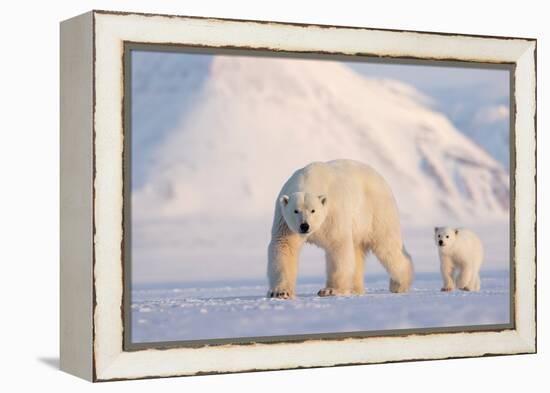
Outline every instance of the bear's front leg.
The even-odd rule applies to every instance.
[[[321,289],[318,293],[319,296],[328,296],[349,295],[353,293],[353,279],[355,268],[355,254],[351,235],[348,240],[338,243],[331,244],[331,248],[327,249],[326,254],[326,264],[327,276],[326,287]]]
[[[295,289],[298,266],[298,258],[300,250],[303,244],[303,240],[296,236],[289,235],[281,238],[272,238],[268,248],[268,269],[269,289],[266,297],[284,299],[293,298],[295,295]]]
[[[441,263],[440,268],[443,284],[441,291],[445,292],[454,290],[455,284],[453,276],[454,272],[454,268],[451,260],[447,257],[441,257]]]

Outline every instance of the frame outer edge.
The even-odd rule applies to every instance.
[[[93,95],[92,35],[93,13],[89,12],[62,22],[60,26],[60,338],[60,369],[81,378],[93,381],[93,348],[92,293],[93,225],[92,221],[93,205],[93,193],[92,186],[93,168],[92,159],[93,143],[92,139],[93,121],[92,107]]]
[[[102,349],[96,346],[97,353],[96,355],[102,362],[98,376],[93,379],[100,380],[131,379],[149,377],[171,376],[204,374],[204,371],[192,371],[194,370],[181,371],[149,372],[141,372],[133,367],[131,372],[127,367],[131,364],[136,367],[137,353],[120,352],[110,344],[114,344],[115,347],[119,345],[119,342],[109,341],[113,336],[105,337],[98,341],[103,341]],[[473,354],[474,355],[458,353],[450,357],[463,357],[482,356],[504,354],[508,354],[531,353],[536,350],[536,327],[533,322],[536,322],[536,315],[533,310],[529,310],[521,314],[521,322],[516,334],[512,335],[504,333],[502,335],[513,339],[512,349],[508,352],[496,352],[490,351],[485,353]],[[532,281],[536,282],[536,268],[533,276],[533,267],[535,264],[531,261],[525,260],[525,266],[522,270],[521,279],[525,279],[529,282],[525,284],[530,286]],[[160,363],[167,364],[160,359],[166,360],[163,354],[170,356],[175,355],[174,350],[158,351],[140,351],[151,360],[156,360]],[[532,51],[533,47],[529,45],[533,42],[526,41],[513,43],[516,50],[514,57],[520,49],[525,48],[524,55],[527,51],[533,60]],[[529,307],[533,306],[533,301],[536,301],[536,288],[535,291],[527,293],[527,296],[523,300],[528,304],[523,304],[523,307]],[[530,140],[526,142],[527,144],[527,150],[529,150],[533,131],[536,132],[536,124],[534,129],[531,127],[526,128],[524,137]],[[102,278],[107,279],[105,283],[101,283],[95,282],[95,285],[99,287],[103,286],[107,287],[114,283],[111,277],[108,275]],[[217,368],[214,373],[232,372],[253,371],[244,368],[239,370],[229,368],[224,370]],[[414,358],[413,360],[445,358],[447,356],[429,355]],[[97,18],[103,20],[114,16],[114,13],[96,12],[101,17]],[[101,34],[105,34],[113,33],[114,38],[116,35],[115,31],[111,31],[111,25],[108,29],[104,26],[105,30],[110,30],[106,33],[100,28]],[[532,250],[529,238],[523,245],[523,249]],[[382,358],[380,362],[376,360],[361,362],[359,364],[375,363],[389,361]],[[110,311],[102,315],[101,320],[103,317],[110,318],[116,314],[109,315],[113,310]],[[325,365],[313,364],[308,364],[298,367],[316,367]],[[182,359],[175,356],[170,359],[178,364]],[[532,97],[525,101],[523,105],[532,105]],[[532,94],[531,84],[528,89],[524,89],[524,93]],[[268,370],[274,368],[260,366],[260,370]],[[533,227],[528,232],[526,230],[523,235],[531,235]],[[129,15],[118,15],[117,18],[124,18],[129,17]],[[98,313],[99,309],[95,309],[95,318],[98,318]],[[200,354],[201,350],[194,350],[196,356]],[[532,208],[531,204],[527,204],[523,208]],[[283,368],[297,368],[290,364],[288,367],[280,367]],[[111,298],[102,300],[108,300],[108,303],[113,303]],[[118,329],[118,320],[116,326],[114,326],[114,330]],[[502,40],[506,40],[506,37],[498,37]],[[437,33],[427,33],[430,35],[437,35]],[[477,60],[468,58],[468,61],[475,61]],[[338,365],[339,363],[330,364],[330,366]],[[524,198],[531,200],[529,195]],[[519,62],[519,56],[514,58]],[[118,288],[108,288],[118,291]],[[472,335],[473,340],[478,335]],[[93,196],[97,201],[97,194]],[[98,339],[97,332],[94,339]],[[280,25],[289,25],[282,22]],[[535,299],[532,298],[533,292],[535,295]],[[405,361],[406,357],[401,360],[396,361]],[[204,23],[209,23],[207,18]],[[528,163],[529,169],[532,163]],[[536,172],[536,162],[534,168]],[[528,191],[532,191],[530,186]],[[219,355],[223,355],[224,350]],[[531,113],[529,110],[524,112]],[[536,81],[534,86],[536,89]],[[536,108],[536,100],[535,102],[535,110]],[[536,111],[532,114],[536,115]],[[99,117],[95,120],[99,121]],[[534,256],[536,259],[536,251]],[[112,322],[116,321],[113,318]],[[369,30],[367,27],[365,30]],[[481,339],[481,335],[478,337]],[[120,344],[122,347],[122,342]]]
[[[536,196],[537,180],[536,176],[537,168],[536,158],[537,148],[537,141],[536,134],[537,130],[536,117],[537,112],[536,89],[536,41],[527,44],[525,51],[517,61],[516,86],[521,86],[516,91],[516,139],[515,144],[517,151],[516,174],[516,189],[524,192],[516,193],[515,208],[522,211],[516,213],[516,269],[518,277],[516,281],[516,318],[517,330],[526,347],[526,352],[535,353],[537,349],[536,302],[537,290],[536,286],[537,278],[537,253],[536,246],[537,222],[536,211],[537,201]]]

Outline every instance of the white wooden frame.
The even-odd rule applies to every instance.
[[[304,25],[92,11],[61,23],[61,347],[61,369],[92,381],[308,367],[507,354],[532,353],[536,351],[536,251],[535,246],[536,224],[536,40],[530,39],[489,37],[308,25]],[[514,199],[513,218],[514,222],[515,328],[496,332],[464,332],[327,340],[311,340],[301,343],[279,343],[244,345],[232,344],[194,348],[123,350],[123,241],[123,64],[124,42],[138,42],[210,47],[261,48],[278,51],[328,53],[384,57],[450,60],[514,64],[515,132],[515,173],[511,173]]]

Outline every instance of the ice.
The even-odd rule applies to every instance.
[[[322,279],[302,280],[297,289],[298,296],[292,300],[269,299],[265,297],[267,287],[265,282],[244,282],[231,285],[210,283],[182,284],[169,284],[135,287],[132,292],[132,339],[134,343],[270,336],[367,331],[419,328],[504,324],[509,323],[509,303],[510,297],[508,271],[482,272],[482,290],[478,293],[458,291],[440,292],[441,280],[437,273],[419,273],[410,293],[402,294],[391,294],[387,289],[387,277],[382,274],[372,275],[366,279],[367,293],[361,296],[321,298],[315,295],[323,285]]]

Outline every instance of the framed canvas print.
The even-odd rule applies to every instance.
[[[61,369],[89,380],[97,381],[497,355],[536,352],[536,94],[536,40],[528,39],[127,13],[93,11],[61,23]]]

